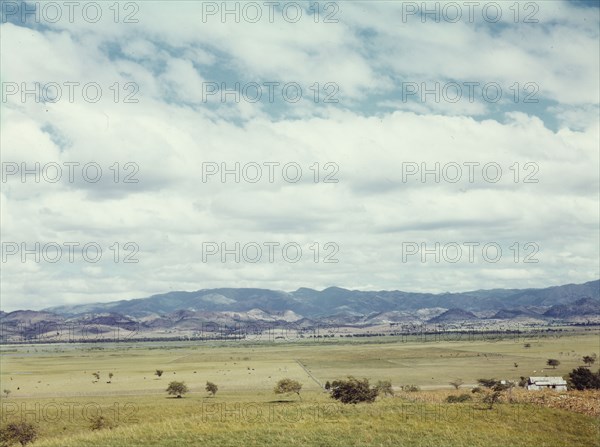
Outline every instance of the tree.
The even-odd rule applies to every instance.
[[[571,385],[578,390],[593,389],[600,389],[600,370],[596,374],[592,372],[589,368],[583,367],[579,367],[573,370],[569,374],[569,380]]]
[[[3,392],[6,396],[4,397],[8,398],[10,393],[11,393],[11,390],[7,389],[4,389]]]
[[[458,378],[453,381],[449,382],[449,384],[455,388],[457,390],[459,389],[461,385],[463,385],[464,382],[463,381],[461,378]]]
[[[375,387],[378,391],[379,394],[386,396],[393,396],[394,394],[392,384],[390,380],[379,380],[375,386]]]
[[[162,376],[163,372],[163,370],[158,369],[156,370],[154,375],[155,375],[160,378]]]
[[[172,381],[171,381],[168,386],[166,390],[167,391],[169,395],[174,395],[178,398],[181,398],[183,394],[187,393],[188,392],[188,388],[185,384],[184,382]]]
[[[211,382],[207,381],[205,389],[206,389],[206,391],[212,394],[212,396],[216,395],[216,394],[218,390],[218,386],[215,384]]]
[[[484,403],[488,404],[488,409],[492,409],[494,404],[499,400],[501,393],[502,392],[494,390],[485,394],[482,400]]]
[[[325,382],[324,389],[328,391],[329,391],[331,387],[331,384],[329,380]]]
[[[111,372],[108,374],[109,380],[107,383],[111,383],[112,381],[112,377],[115,375]]]
[[[11,423],[0,429],[0,445],[5,446],[10,446],[15,443],[19,443],[23,446],[34,441],[37,437],[37,427],[29,422],[23,421]]]
[[[595,354],[592,356],[587,356],[587,355],[582,358],[583,362],[589,367],[594,364],[596,359]]]
[[[294,393],[298,395],[301,400],[300,392],[302,388],[302,384],[295,380],[286,378],[279,380],[274,389],[275,394],[289,394]]]
[[[331,383],[331,397],[346,404],[364,402],[370,403],[374,402],[380,391],[375,387],[371,388],[367,377],[360,380],[350,376],[345,380],[336,380]]]
[[[546,363],[548,366],[552,366],[554,370],[555,369],[557,368],[555,367],[560,365],[560,361],[556,359],[548,359]]]
[[[490,388],[490,389],[500,384],[500,381],[497,380],[493,378],[489,379],[481,378],[483,379],[478,379],[478,383],[482,386],[486,388]]]
[[[482,400],[483,402],[488,404],[488,409],[492,409],[494,404],[498,401],[504,391],[512,389],[514,387],[514,383],[508,382],[504,384],[498,381],[494,381],[497,382],[493,386],[489,387],[490,391],[485,394]],[[480,378],[480,383],[482,383]],[[489,380],[494,380],[493,378]]]

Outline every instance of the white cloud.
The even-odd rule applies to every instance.
[[[2,268],[2,306],[7,309],[136,297],[177,289],[253,286],[291,290],[301,286],[442,291],[502,287],[534,287],[591,280],[599,276],[598,249],[598,54],[597,16],[562,3],[549,9],[541,5],[539,25],[495,27],[470,24],[400,23],[389,2],[340,4],[339,24],[313,23],[312,18],[298,23],[202,23],[192,2],[142,4],[138,24],[58,24],[42,30],[2,24],[2,79],[6,82],[98,82],[104,95],[97,103],[87,102],[79,93],[74,102],[23,102],[17,93],[2,103],[2,162],[64,166],[60,182],[21,180],[18,173],[2,184],[2,241],[19,243],[98,243],[104,256],[96,263],[84,260],[79,249],[75,261],[25,262],[11,255]],[[536,81],[543,104],[529,106],[505,101],[496,107],[486,102],[403,102],[397,95],[397,79],[421,81],[497,81],[507,88],[515,82]],[[203,101],[202,82],[300,82],[306,95],[296,105],[280,100],[260,103]],[[504,249],[501,261],[419,262],[419,255],[403,260],[402,243],[446,244],[470,242],[497,243]],[[279,243],[272,263],[265,252],[260,262],[220,262],[218,255],[203,263],[202,250],[204,243]],[[262,181],[220,182],[218,174],[203,182],[202,167],[205,162],[225,163],[227,168],[262,166]],[[308,86],[329,81],[339,84],[339,104],[316,103]],[[298,263],[285,262],[280,247],[291,242],[300,244],[304,254]],[[409,162],[431,170],[439,163],[441,177],[413,175],[402,179]],[[93,162],[102,167],[102,178],[96,184],[82,178],[81,167]],[[295,184],[285,180],[281,168],[292,161],[302,168],[302,179]],[[482,169],[487,163],[502,167],[502,175],[497,184],[485,179]],[[528,243],[538,244],[537,263],[524,263]],[[78,162],[74,182],[67,179],[67,162]],[[454,184],[444,179],[460,166],[462,178]],[[271,184],[265,162],[278,162]],[[478,163],[471,183],[467,163]],[[126,90],[126,82],[136,82],[140,90]],[[123,103],[127,93],[139,102]],[[328,174],[339,182],[323,183]],[[140,262],[123,263],[125,255]],[[328,255],[340,262],[323,263]],[[319,184],[313,181],[318,162]],[[139,183],[125,183],[128,174]],[[520,250],[515,264],[514,243]]]

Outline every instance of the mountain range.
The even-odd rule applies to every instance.
[[[0,326],[4,340],[8,334],[24,336],[35,327],[65,324],[94,325],[104,328],[134,329],[148,332],[173,331],[195,331],[208,324],[232,324],[238,322],[256,322],[283,325],[292,323],[299,327],[310,327],[316,324],[365,327],[405,322],[448,323],[460,321],[529,320],[544,322],[558,320],[568,322],[600,322],[600,279],[580,284],[571,284],[538,289],[497,289],[435,294],[397,291],[362,291],[331,287],[320,291],[304,287],[292,292],[250,288],[233,288],[203,289],[192,292],[175,291],[143,298],[100,303],[54,306],[41,311],[21,310],[7,313],[0,310]]]
[[[257,308],[269,313],[290,311],[308,318],[319,318],[341,314],[356,315],[368,315],[373,313],[395,311],[413,311],[429,308],[459,308],[470,312],[522,308],[534,308],[546,310],[555,305],[570,305],[582,298],[600,299],[600,279],[582,284],[572,284],[539,289],[504,289],[482,290],[458,293],[443,293],[439,294],[396,291],[362,291],[331,287],[320,291],[307,288],[301,288],[293,292],[276,291],[267,289],[237,288],[203,289],[194,292],[176,291],[143,298],[102,303],[61,306],[48,308],[43,310],[65,316],[72,316],[90,313],[103,313],[110,312],[138,318],[159,314],[163,315],[180,310],[208,312],[246,312]]]

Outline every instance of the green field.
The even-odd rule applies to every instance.
[[[389,378],[395,387],[414,383],[425,390],[448,388],[448,381],[460,377],[468,385],[483,377],[516,380],[521,376],[540,375],[564,375],[581,364],[581,356],[600,352],[598,332],[581,332],[572,334],[525,339],[442,341],[405,340],[392,337],[270,343],[224,342],[176,342],[75,345],[75,344],[3,346],[0,372],[1,388],[11,390],[9,397],[2,399],[2,423],[23,417],[40,425],[40,436],[33,446],[119,446],[144,445],[167,446],[466,446],[598,446],[598,421],[591,416],[538,406],[502,403],[488,411],[478,404],[446,404],[413,402],[404,396],[378,399],[375,403],[345,406],[335,403],[321,388],[322,383],[350,375],[376,380]],[[285,376],[303,383],[302,397],[275,395],[272,390],[276,382]],[[182,400],[167,396],[165,389],[170,380],[185,381],[191,390]],[[91,431],[90,419],[100,413],[114,428]],[[210,398],[204,389],[207,380],[220,386],[217,395]],[[544,365],[549,357],[559,359],[561,363],[555,370]],[[161,379],[154,375],[155,369],[165,370]],[[100,372],[100,380],[94,383],[93,372]],[[115,375],[107,384],[109,371]]]

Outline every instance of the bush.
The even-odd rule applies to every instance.
[[[497,380],[493,378],[489,379],[481,378],[483,379],[478,379],[478,383],[482,386],[486,388],[493,388],[501,383]]]
[[[23,421],[19,422],[9,423],[0,429],[0,446],[7,447],[19,442],[22,446],[34,441],[37,437],[37,427],[29,422]]]
[[[448,403],[459,403],[473,400],[471,396],[467,394],[462,394],[457,396],[455,395],[451,395],[447,396],[446,401]]]
[[[170,382],[166,390],[167,391],[169,395],[174,395],[178,398],[181,398],[183,394],[187,393],[188,392],[188,388],[185,384],[184,382],[183,382],[174,381]]]
[[[475,387],[470,391],[473,393],[480,393],[482,392],[482,388],[480,387]]]
[[[346,404],[354,404],[362,402],[372,403],[379,394],[379,390],[375,387],[371,388],[367,377],[360,380],[353,377],[349,376],[347,380],[336,380],[331,383],[331,397]]]
[[[420,391],[420,387],[419,387],[415,385],[405,385],[403,386],[402,387],[402,391],[409,392],[416,392]]]
[[[492,409],[494,404],[499,401],[501,395],[501,391],[499,390],[493,390],[495,391],[490,391],[486,393],[483,397],[482,402],[487,403],[488,405],[488,409]]]
[[[378,391],[378,393],[385,396],[390,395],[388,396],[393,396],[394,394],[393,388],[390,380],[379,380],[375,386],[375,387]]]
[[[297,381],[288,378],[284,378],[279,381],[274,388],[274,392],[277,394],[283,394],[296,393],[301,399],[300,392],[302,388],[302,384]]]
[[[497,383],[492,389],[493,391],[497,391],[499,392],[511,389],[512,388],[515,386],[515,383],[510,381],[508,381],[504,384],[500,383]]]
[[[216,394],[218,390],[218,386],[215,384],[211,382],[207,381],[206,386],[205,388],[207,392],[211,393],[213,396],[216,395]]]
[[[107,428],[112,429],[115,425],[112,423],[107,419],[100,415],[97,415],[91,419],[90,427],[92,431],[97,430],[99,430]]]
[[[569,380],[571,387],[578,389],[576,390],[595,389],[600,389],[600,370],[595,374],[589,369],[585,367],[580,367],[573,369],[569,375]]]
[[[515,386],[515,382],[507,381],[503,383],[500,381],[493,379],[479,379],[478,382],[488,390],[482,389],[478,387],[472,390],[473,393],[477,392],[482,393],[482,402],[488,404],[488,409],[492,409],[494,404],[498,402],[503,392],[512,388]]]

